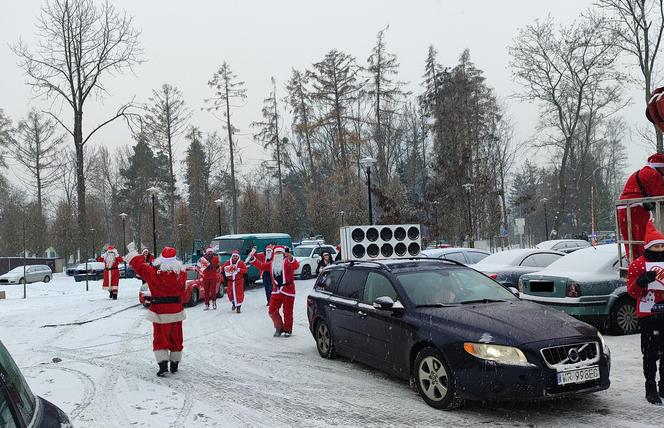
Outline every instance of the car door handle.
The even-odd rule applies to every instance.
[[[335,305],[331,303],[329,303],[328,306],[333,309],[336,309],[337,308],[336,305]]]
[[[367,313],[366,313],[362,311],[358,311],[357,314],[363,318],[366,318],[367,317]]]

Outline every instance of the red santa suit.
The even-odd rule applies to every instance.
[[[153,349],[157,362],[161,364],[171,360],[171,372],[174,372],[172,363],[181,361],[183,346],[182,321],[186,318],[183,304],[187,274],[182,262],[176,259],[176,249],[169,247],[165,247],[160,256],[154,260],[152,264],[146,263],[145,258],[132,251],[126,257],[136,273],[146,280],[152,296],[151,303],[146,318],[153,323]],[[177,371],[177,363],[174,370]]]
[[[633,199],[646,197],[645,193],[650,197],[664,196],[664,179],[661,174],[656,168],[664,168],[664,154],[657,153],[648,158],[648,164],[636,172],[630,175],[620,196],[619,200]],[[650,217],[650,213],[640,204],[631,204],[630,208],[632,240],[643,241],[644,239],[646,225]],[[624,240],[628,240],[627,204],[623,205],[619,205],[617,215],[620,230]],[[643,254],[643,245],[637,244],[632,245],[633,253],[630,260],[635,260]],[[625,250],[629,257],[629,245],[625,244]]]
[[[274,336],[278,336],[283,333],[287,336],[292,335],[293,319],[293,310],[295,295],[294,272],[298,269],[299,265],[298,261],[289,254],[288,257],[284,257],[285,249],[283,246],[275,246],[273,250],[273,258],[268,262],[262,262],[254,258],[251,259],[251,264],[261,270],[269,271],[272,285],[272,292],[269,304],[269,308],[268,312],[273,322],[276,331]],[[283,305],[283,320],[279,311]]]
[[[248,270],[246,265],[240,258],[239,250],[233,250],[231,257],[222,267],[226,280],[226,288],[229,300],[232,304],[232,308],[239,313],[241,312],[241,308],[244,298],[244,278]]]
[[[117,250],[112,246],[108,246],[106,252],[99,257],[98,261],[104,263],[103,282],[102,286],[104,290],[109,292],[109,297],[117,300],[117,296],[120,276],[118,265],[124,260],[119,255]]]
[[[213,304],[213,308],[216,309],[217,285],[219,282],[218,270],[219,266],[219,261],[218,256],[214,255],[213,248],[207,247],[205,256],[200,258],[197,263],[199,268],[202,273],[202,281],[204,289],[205,308],[208,309],[211,301]]]

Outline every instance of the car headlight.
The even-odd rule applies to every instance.
[[[598,331],[597,334],[599,339],[602,346],[603,352],[608,355],[610,352],[608,345],[606,343],[604,338],[602,334]]]
[[[523,365],[528,364],[528,360],[521,350],[515,347],[494,344],[472,343],[464,343],[464,350],[468,353],[478,358],[506,364]]]

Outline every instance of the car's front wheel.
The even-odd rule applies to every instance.
[[[26,282],[25,278],[22,278],[19,280],[19,284],[23,285],[27,283]]]
[[[627,297],[623,297],[614,304],[610,317],[611,330],[616,334],[624,335],[636,333],[638,330],[638,322],[636,310],[636,305],[634,300]]]
[[[309,265],[305,265],[302,269],[301,278],[302,280],[306,280],[311,278],[311,273],[312,271],[310,266]]]
[[[189,304],[190,307],[196,306],[198,302],[199,292],[198,294],[198,289],[195,287],[193,287]]]
[[[430,347],[426,347],[419,352],[415,360],[414,371],[415,381],[418,392],[425,402],[431,406],[438,409],[452,409],[460,406],[463,401],[456,396],[453,374],[447,365],[441,352],[434,348]]]
[[[315,332],[315,336],[317,349],[321,357],[331,359],[335,357],[335,352],[332,334],[326,321],[321,318],[316,324]]]
[[[51,279],[50,276],[49,277],[48,275],[44,277],[43,282],[46,283],[50,282]]]

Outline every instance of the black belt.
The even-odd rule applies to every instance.
[[[164,297],[153,297],[151,300],[151,304],[168,304],[181,303],[181,298],[178,296],[168,296]]]
[[[109,267],[105,268],[107,270],[118,270],[118,268],[116,267],[107,268]]]

